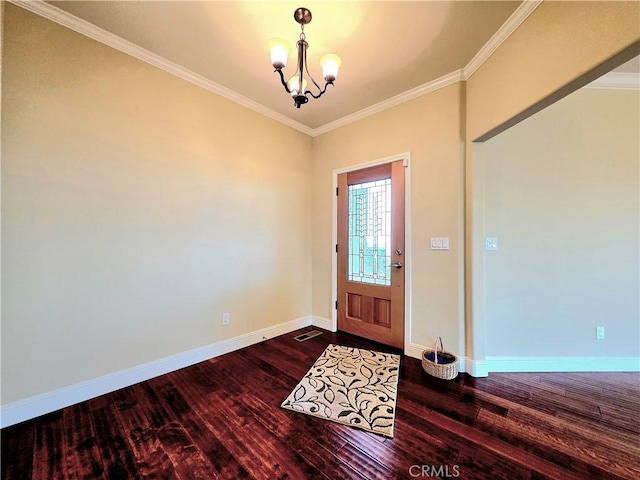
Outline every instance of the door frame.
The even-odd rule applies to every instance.
[[[404,351],[405,355],[410,351],[411,339],[412,312],[411,307],[412,278],[411,247],[411,172],[410,168],[411,160],[411,151],[394,155],[359,164],[348,166],[333,170],[332,209],[332,270],[331,331],[337,331],[337,311],[335,307],[337,300],[337,253],[334,248],[337,243],[337,196],[335,192],[338,186],[338,175],[366,168],[398,161],[402,161],[405,168],[405,219],[405,235],[404,256],[405,268],[404,343]]]

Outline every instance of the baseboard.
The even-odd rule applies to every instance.
[[[329,319],[317,316],[312,316],[311,319],[311,324],[314,326],[330,331],[334,331],[336,330],[332,330],[332,321]]]
[[[508,357],[488,356],[487,360],[489,372],[640,372],[640,357]]]
[[[467,357],[461,356],[459,359],[459,371],[466,373],[474,377],[484,377],[488,376],[487,361],[478,361]],[[405,355],[421,360],[422,356],[422,352],[428,347],[413,343],[410,343],[405,349]]]
[[[410,357],[415,358],[420,360],[421,358],[422,352],[424,351],[425,347],[414,343],[412,343],[405,347],[405,355],[409,356]]]
[[[489,373],[488,365],[487,361],[483,361],[466,358],[465,372],[474,377],[487,377]]]
[[[149,379],[258,343],[264,340],[288,333],[312,324],[312,317],[308,316],[255,331],[185,352],[160,359],[117,372],[4,405],[0,406],[0,428],[2,428],[52,412]]]
[[[113,391],[231,352],[292,331],[312,325],[331,331],[331,321],[322,317],[308,316],[252,332],[168,357],[32,397],[7,404],[0,407],[0,428],[4,428]],[[497,357],[487,357],[487,361],[479,361],[466,357],[460,357],[459,372],[465,372],[475,377],[487,376],[489,372],[568,372],[572,371],[609,372],[640,372],[640,358],[636,357]],[[405,349],[405,354],[410,357],[420,359],[425,347],[411,342]]]
[[[491,356],[484,360],[477,360],[467,357],[460,357],[459,371],[465,372],[474,377],[486,377],[491,372],[614,372],[640,372],[640,358],[636,357],[503,357]],[[421,345],[412,343],[405,348],[405,354],[413,358],[420,359],[425,347]]]

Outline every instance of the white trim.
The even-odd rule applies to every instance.
[[[491,38],[476,54],[463,69],[463,74],[464,80],[468,80],[483,63],[493,54],[496,49],[500,47],[533,12],[541,4],[543,0],[525,0],[520,5],[501,27],[497,31]]]
[[[487,361],[482,360],[476,360],[466,357],[465,358],[464,370],[460,371],[464,371],[473,377],[487,377],[489,373],[488,365]]]
[[[164,71],[229,100],[308,135],[313,136],[313,129],[217,83],[126,40],[41,0],[7,0],[12,3],[72,30],[158,68]]]
[[[505,357],[489,356],[486,361],[479,361],[466,357],[460,357],[460,371],[475,377],[485,377],[491,372],[514,372],[518,373],[531,372],[640,372],[640,358],[636,357]],[[405,350],[406,355],[413,358],[420,359],[422,354],[426,347],[412,342]]]
[[[3,63],[4,41],[4,22],[5,2],[0,2],[0,87],[2,84],[2,78],[3,76],[2,71]],[[2,233],[1,220],[0,223],[0,287],[2,283]],[[1,148],[0,150],[0,213],[2,210],[2,196],[1,192],[2,188],[2,159]],[[2,345],[2,327],[2,296],[0,293],[0,345]],[[0,88],[0,118],[2,118],[1,111],[2,113],[2,88]],[[2,397],[2,383],[0,380],[0,400]],[[2,355],[0,355],[0,373],[2,370]],[[0,139],[2,138],[1,131],[0,133]],[[1,213],[0,214],[0,220],[1,218]]]
[[[411,266],[411,171],[410,167],[411,161],[411,151],[398,154],[363,163],[340,168],[333,170],[332,207],[332,241],[331,245],[332,253],[332,297],[331,304],[332,314],[330,331],[337,331],[337,311],[334,307],[337,300],[337,254],[334,249],[337,242],[337,196],[335,192],[338,186],[338,175],[344,173],[402,160],[405,168],[405,261],[405,318],[404,333],[405,355],[410,344],[411,346],[411,333],[412,323],[411,300],[412,273]]]
[[[586,85],[582,88],[595,89],[633,90],[640,90],[640,73],[616,72],[610,72]]]
[[[410,343],[405,346],[405,355],[416,359],[421,360],[422,352],[427,348],[423,346],[418,344],[412,343]]]
[[[458,242],[457,254],[458,292],[458,348],[459,352],[467,353],[466,328],[466,297],[467,293],[465,289],[466,283],[466,268],[465,264],[466,248],[466,230],[465,226],[466,198],[466,164],[465,160],[466,146],[466,139],[459,144],[459,153],[460,157],[459,172],[458,220],[458,231],[460,234]]]
[[[310,136],[315,137],[383,111],[458,82],[467,80],[540,4],[543,0],[525,0],[464,68],[450,73],[354,113],[316,128],[309,127],[244,96],[122,38],[41,0],[7,0],[11,3],[140,60],[256,112]]]
[[[354,165],[343,167],[333,170],[334,176],[334,192],[337,187],[337,176],[340,174],[362,169],[394,162],[400,160],[404,160],[404,166],[408,168],[410,164],[411,152],[404,152],[398,154]],[[337,240],[337,231],[335,237]]]
[[[326,330],[335,332],[336,330],[332,328],[332,321],[329,319],[322,317],[316,316],[312,316],[311,319],[311,325],[321,328]]]
[[[640,372],[640,357],[512,357],[488,356],[487,361],[490,372]]]
[[[458,70],[392,97],[383,101],[334,121],[313,129],[312,136],[315,137],[349,124],[368,117],[385,110],[396,106],[463,80],[463,70]]]
[[[227,353],[261,342],[266,339],[289,333],[312,324],[312,317],[302,317],[297,319],[262,329],[181,353],[116,372],[22,400],[0,406],[0,428],[6,427],[120,389]]]
[[[411,153],[407,151],[404,155],[405,179],[404,177],[405,199],[405,233],[404,237],[405,249],[404,255],[405,271],[405,304],[404,308],[405,316],[405,321],[404,332],[405,336],[404,340],[405,350],[407,345],[411,345],[412,339],[412,292],[413,288],[412,281],[413,276],[412,273],[413,268],[412,255],[412,184],[412,169],[410,168],[411,158]]]

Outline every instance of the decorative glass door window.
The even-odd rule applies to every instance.
[[[348,186],[348,246],[347,279],[350,281],[390,286],[391,278],[391,178]]]

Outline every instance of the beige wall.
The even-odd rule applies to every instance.
[[[313,144],[313,314],[328,319],[332,316],[332,201],[335,191],[332,184],[333,170],[411,151],[411,164],[407,174],[411,176],[411,261],[412,283],[411,290],[412,342],[431,346],[437,336],[442,336],[447,349],[458,352],[462,346],[460,342],[460,328],[463,317],[462,304],[462,143],[460,119],[461,84],[456,84],[317,137]],[[450,251],[430,251],[429,237],[450,237]]]
[[[472,141],[499,127],[511,124],[513,119],[529,109],[560,91],[569,95],[572,82],[600,66],[604,62],[638,41],[640,34],[640,2],[606,1],[544,1],[526,20],[492,55],[471,77],[467,83],[467,140]],[[583,84],[606,72],[605,70],[584,79]],[[636,55],[629,51],[627,60]]]
[[[466,354],[481,363],[486,357],[485,299],[483,239],[485,235],[484,226],[484,168],[478,154],[485,146],[471,142],[479,138],[485,139],[513,125],[573,91],[593,79],[638,54],[640,34],[640,2],[556,2],[544,1],[467,81],[465,171],[465,274]]]
[[[488,141],[482,150],[485,172],[485,231],[488,236],[499,238],[499,251],[485,253],[487,356],[640,356],[639,218],[640,98],[638,91],[582,89]],[[606,340],[597,342],[595,332],[598,325],[606,326]]]
[[[10,4],[5,12],[2,130],[2,364],[3,404],[307,315],[311,308],[311,138]],[[221,327],[221,313],[231,312],[231,326]]]

